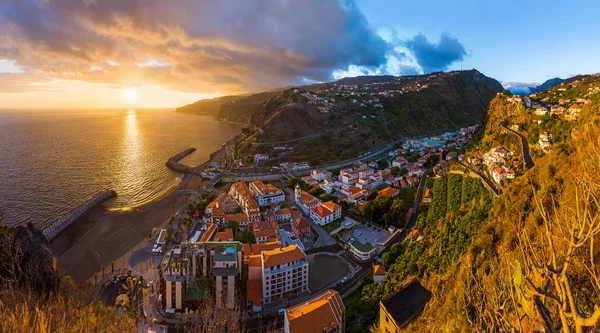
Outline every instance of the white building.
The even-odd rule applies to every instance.
[[[293,294],[297,294],[306,291],[308,287],[308,274],[309,266],[305,255],[298,246],[292,245],[292,246],[261,252],[262,270],[263,305],[280,299],[289,297]]]
[[[250,190],[252,193],[259,206],[266,206],[275,203],[279,203],[285,201],[285,196],[283,191],[276,187],[271,184],[265,184],[259,181],[255,181],[250,184]]]
[[[316,223],[320,225],[325,225],[330,223],[340,218],[341,218],[342,212],[341,206],[338,205],[332,201],[328,201],[319,206],[313,207],[310,211],[310,216],[312,220]]]
[[[332,173],[330,171],[326,170],[312,170],[311,173],[311,177],[317,181],[319,182],[332,177]]]

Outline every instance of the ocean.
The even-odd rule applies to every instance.
[[[176,113],[171,110],[126,110],[38,110],[0,111],[0,213],[8,224],[19,224],[31,222],[40,227],[50,223],[104,189],[112,189],[119,193],[117,197],[106,202],[108,208],[122,208],[139,205],[163,194],[180,181],[181,175],[171,171],[164,165],[168,158],[190,147],[194,147],[198,150],[180,161],[184,164],[197,165],[209,160],[209,155],[242,130],[240,126],[220,122],[210,117]]]

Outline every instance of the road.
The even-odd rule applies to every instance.
[[[482,171],[474,169],[467,165],[461,162],[459,162],[460,165],[466,168],[476,175],[478,175],[485,184],[486,185],[498,196],[502,193],[502,190],[493,183]]]
[[[398,243],[404,242],[412,230],[412,229],[416,223],[420,207],[425,190],[426,186],[427,175],[431,169],[427,169],[423,174],[420,179],[418,190],[414,201],[412,214],[409,219],[406,225],[401,232],[395,235],[393,240],[389,242],[387,246],[380,254],[380,256],[384,252],[389,250],[393,244]]]
[[[507,127],[507,122],[503,122],[500,126],[507,130],[513,134],[518,136],[521,140],[522,152],[523,158],[527,169],[531,169],[534,165],[534,163],[532,159],[530,154],[530,150],[528,142],[524,135],[521,134]]]

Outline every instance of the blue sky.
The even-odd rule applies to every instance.
[[[438,0],[418,1],[358,0],[358,4],[371,25],[378,31],[393,28],[402,39],[421,33],[434,41],[441,33],[446,32],[457,38],[464,46],[468,54],[462,62],[453,63],[452,69],[475,68],[487,75],[504,82],[542,82],[549,78],[600,72],[600,1],[558,1],[554,0],[544,1],[538,0],[510,1],[448,1]]]

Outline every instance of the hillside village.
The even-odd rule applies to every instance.
[[[157,310],[169,319],[197,313],[203,297],[213,297],[217,308],[241,309],[251,317],[279,311],[284,314],[285,325],[293,333],[295,325],[314,325],[309,327],[341,327],[342,321],[334,321],[320,309],[343,313],[344,307],[340,300],[355,289],[374,263],[378,265],[372,276],[380,283],[385,282],[385,269],[379,256],[399,237],[416,211],[413,205],[417,188],[422,188],[427,175],[439,177],[448,171],[447,164],[464,160],[462,151],[477,128],[476,125],[435,136],[410,139],[370,160],[358,161],[351,166],[335,170],[316,169],[304,164],[303,168],[293,169],[287,168],[287,172],[308,170],[306,175],[283,182],[236,182],[224,188],[215,196],[204,197],[199,203],[188,208],[186,218],[190,225],[182,232],[170,228],[162,230],[153,253],[162,257],[160,291],[164,295]],[[399,205],[392,223],[366,216],[366,209],[383,201]],[[221,172],[219,165],[210,165],[206,168],[212,173]],[[260,163],[266,157],[256,154],[255,163]],[[423,200],[428,203],[431,198],[428,189]],[[418,239],[418,230],[407,235]],[[316,278],[325,274],[327,278]]]

